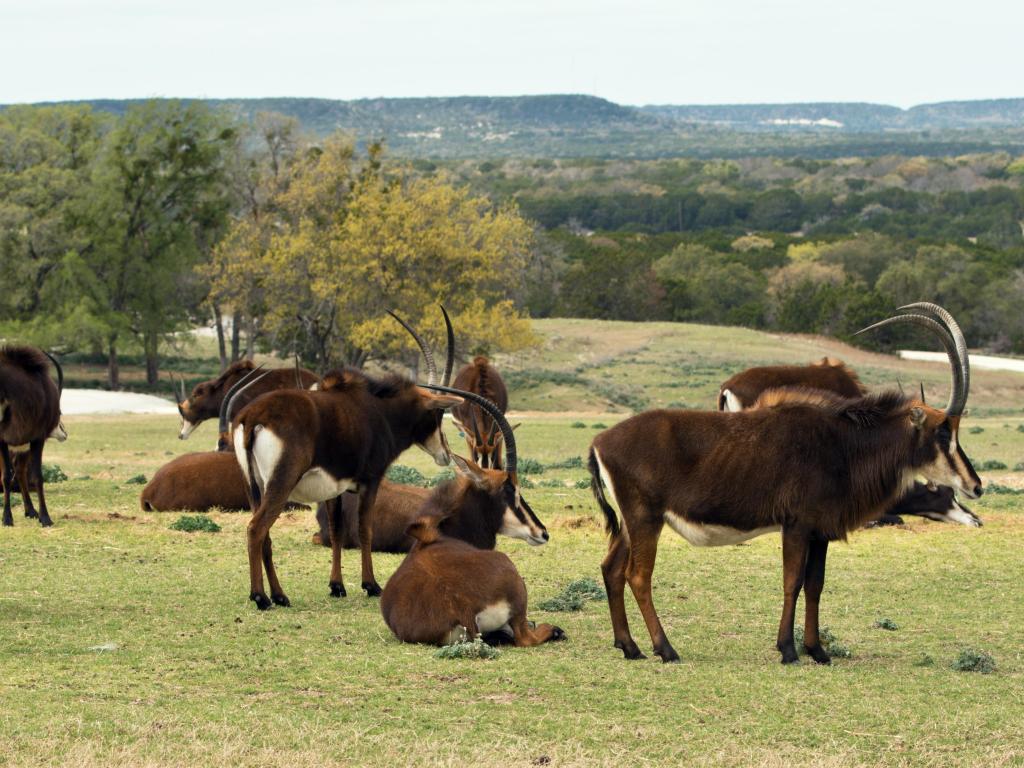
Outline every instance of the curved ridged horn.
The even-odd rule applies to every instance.
[[[931,313],[944,323],[953,339],[956,347],[961,369],[963,376],[963,399],[965,404],[969,392],[970,382],[970,373],[969,356],[966,341],[961,328],[950,313],[942,307],[932,302],[915,302],[899,308],[899,310],[920,309]]]
[[[178,406],[184,401],[183,392],[183,387],[179,385],[179,381],[176,377],[174,371],[168,371],[168,375],[172,384],[172,393]]]
[[[515,476],[517,467],[515,440],[512,429],[501,410],[490,400],[474,393],[447,386],[429,385],[420,385],[425,388],[457,395],[477,404],[487,412],[497,424],[502,433],[506,451],[505,470],[510,476]]]
[[[437,372],[432,351],[421,336],[407,323],[393,311],[387,309],[387,313],[402,325],[405,329],[414,339],[418,345],[425,359],[428,372],[428,384],[435,385],[437,381]]]
[[[301,376],[300,361],[298,353],[295,353],[295,371],[296,387],[300,389],[304,389],[302,382]]]
[[[443,314],[446,327],[447,342],[446,359],[445,368],[441,384],[445,386],[450,386],[451,376],[453,370],[455,353],[455,339],[452,324],[448,313],[443,305],[439,305]]]
[[[58,400],[63,390],[64,377],[62,368],[60,364],[54,356],[44,350],[43,353],[48,357],[55,367],[57,372]]]
[[[230,388],[223,398],[219,414],[219,433],[224,433],[227,429],[228,424],[233,408],[233,403],[239,394],[257,381],[270,373],[270,371],[265,372],[255,379],[253,378],[263,367],[262,363],[244,376]]]
[[[963,369],[960,364],[955,342],[945,327],[932,318],[924,315],[909,313],[892,317],[869,326],[853,335],[858,335],[867,331],[899,323],[909,323],[922,326],[933,332],[939,339],[944,347],[951,366],[951,388],[950,399],[945,409],[948,416],[957,416],[962,413],[966,402],[966,397],[964,389]]]

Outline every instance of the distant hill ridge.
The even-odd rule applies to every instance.
[[[693,154],[876,154],[892,150],[892,144],[921,143],[920,153],[1024,148],[1024,98],[923,104],[909,109],[866,103],[826,103],[734,105],[669,105],[625,106],[594,96],[569,94],[508,97],[481,96],[342,100],[311,98],[207,99],[198,100],[250,120],[258,112],[271,111],[294,116],[308,132],[321,136],[341,129],[362,139],[385,137],[392,152],[400,156],[448,158],[483,156],[603,156],[648,157]],[[142,100],[85,100],[96,109],[119,114]],[[943,136],[913,135],[932,131],[954,132]],[[741,134],[763,134],[760,138]]]

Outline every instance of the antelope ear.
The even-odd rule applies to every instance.
[[[919,407],[913,407],[910,411],[910,418],[913,425],[917,430],[921,430],[926,422],[927,415],[923,408]]]
[[[478,488],[486,488],[487,484],[487,478],[486,474],[482,468],[474,462],[456,454],[450,454],[455,465],[457,473],[471,481]]]
[[[440,516],[436,515],[424,514],[416,518],[406,529],[405,533],[414,538],[424,545],[437,541],[440,536],[438,528],[440,524],[448,515]]]
[[[444,410],[463,403],[463,398],[445,393],[437,394],[422,388],[418,388],[421,399],[425,407],[429,410]]]

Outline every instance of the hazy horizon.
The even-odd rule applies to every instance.
[[[854,6],[817,0],[788,0],[769,6],[742,0],[694,0],[683,7],[665,0],[584,0],[499,2],[440,0],[429,5],[409,0],[384,0],[374,3],[310,0],[286,8],[266,0],[213,2],[136,0],[102,0],[87,4],[69,0],[39,0],[31,4],[0,0],[5,37],[0,54],[0,103],[139,98],[314,98],[335,99],[588,94],[622,104],[742,105],[788,103],[868,103],[907,107],[921,104],[1019,97],[1021,65],[1017,35],[1024,18],[1024,4],[997,0],[978,0],[965,15],[962,4],[950,2],[866,0]]]

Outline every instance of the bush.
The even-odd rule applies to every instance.
[[[45,484],[67,481],[68,477],[59,465],[43,465],[42,470],[42,477]]]
[[[569,426],[572,428],[581,429],[587,426],[584,422],[580,421],[575,421]],[[1024,431],[1024,429],[1018,428],[1020,431]]]
[[[214,521],[205,515],[184,515],[169,526],[171,530],[187,532],[205,532],[216,533],[221,531],[221,527]]]
[[[990,483],[985,486],[985,491],[987,494],[1006,495],[1017,495],[1024,494],[1024,489],[1019,489],[1006,486],[995,483]]]
[[[537,604],[538,609],[548,611],[571,612],[582,610],[587,601],[604,599],[605,595],[603,588],[592,578],[587,577],[571,581],[559,595]]]
[[[575,489],[586,489],[591,487],[591,478],[583,478],[576,481],[574,485]]]
[[[583,461],[581,456],[574,456],[561,461],[552,463],[546,465],[546,469],[574,469],[583,467]]]
[[[451,468],[446,468],[425,483],[427,487],[435,487],[456,477],[455,473]]]
[[[968,648],[961,650],[957,658],[952,662],[951,667],[953,670],[961,672],[978,672],[983,674],[987,674],[995,671],[996,666],[994,658],[986,652]]]
[[[976,468],[981,471],[1004,470],[1007,470],[1007,465],[999,460],[987,460],[980,463]]]
[[[827,625],[820,628],[820,640],[823,647],[832,657],[841,658],[849,658],[853,655],[849,648],[842,644]],[[794,637],[798,652],[802,653],[804,645],[804,632],[802,627],[797,627],[794,632]]]
[[[146,476],[144,474],[140,474],[130,478],[126,480],[126,484],[146,484],[147,480]]]
[[[387,471],[385,476],[390,481],[395,483],[425,487],[428,483],[427,478],[418,470],[412,467],[401,465],[392,465]]]
[[[565,483],[559,479],[550,478],[539,481],[536,485],[541,488],[565,488]]]
[[[972,426],[969,430],[969,434],[980,434],[984,432],[984,428],[979,426]]]
[[[874,623],[874,627],[890,631],[894,631],[898,630],[898,625],[892,620],[888,618],[879,618]]]
[[[435,658],[446,659],[494,659],[500,655],[500,651],[487,644],[478,636],[475,640],[458,642],[439,648],[434,654]]]
[[[543,474],[545,467],[540,461],[529,458],[518,458],[517,465],[517,472],[522,475],[531,474]]]
[[[607,425],[603,423],[597,422],[599,423],[595,423],[590,427],[593,429],[607,429]]]

